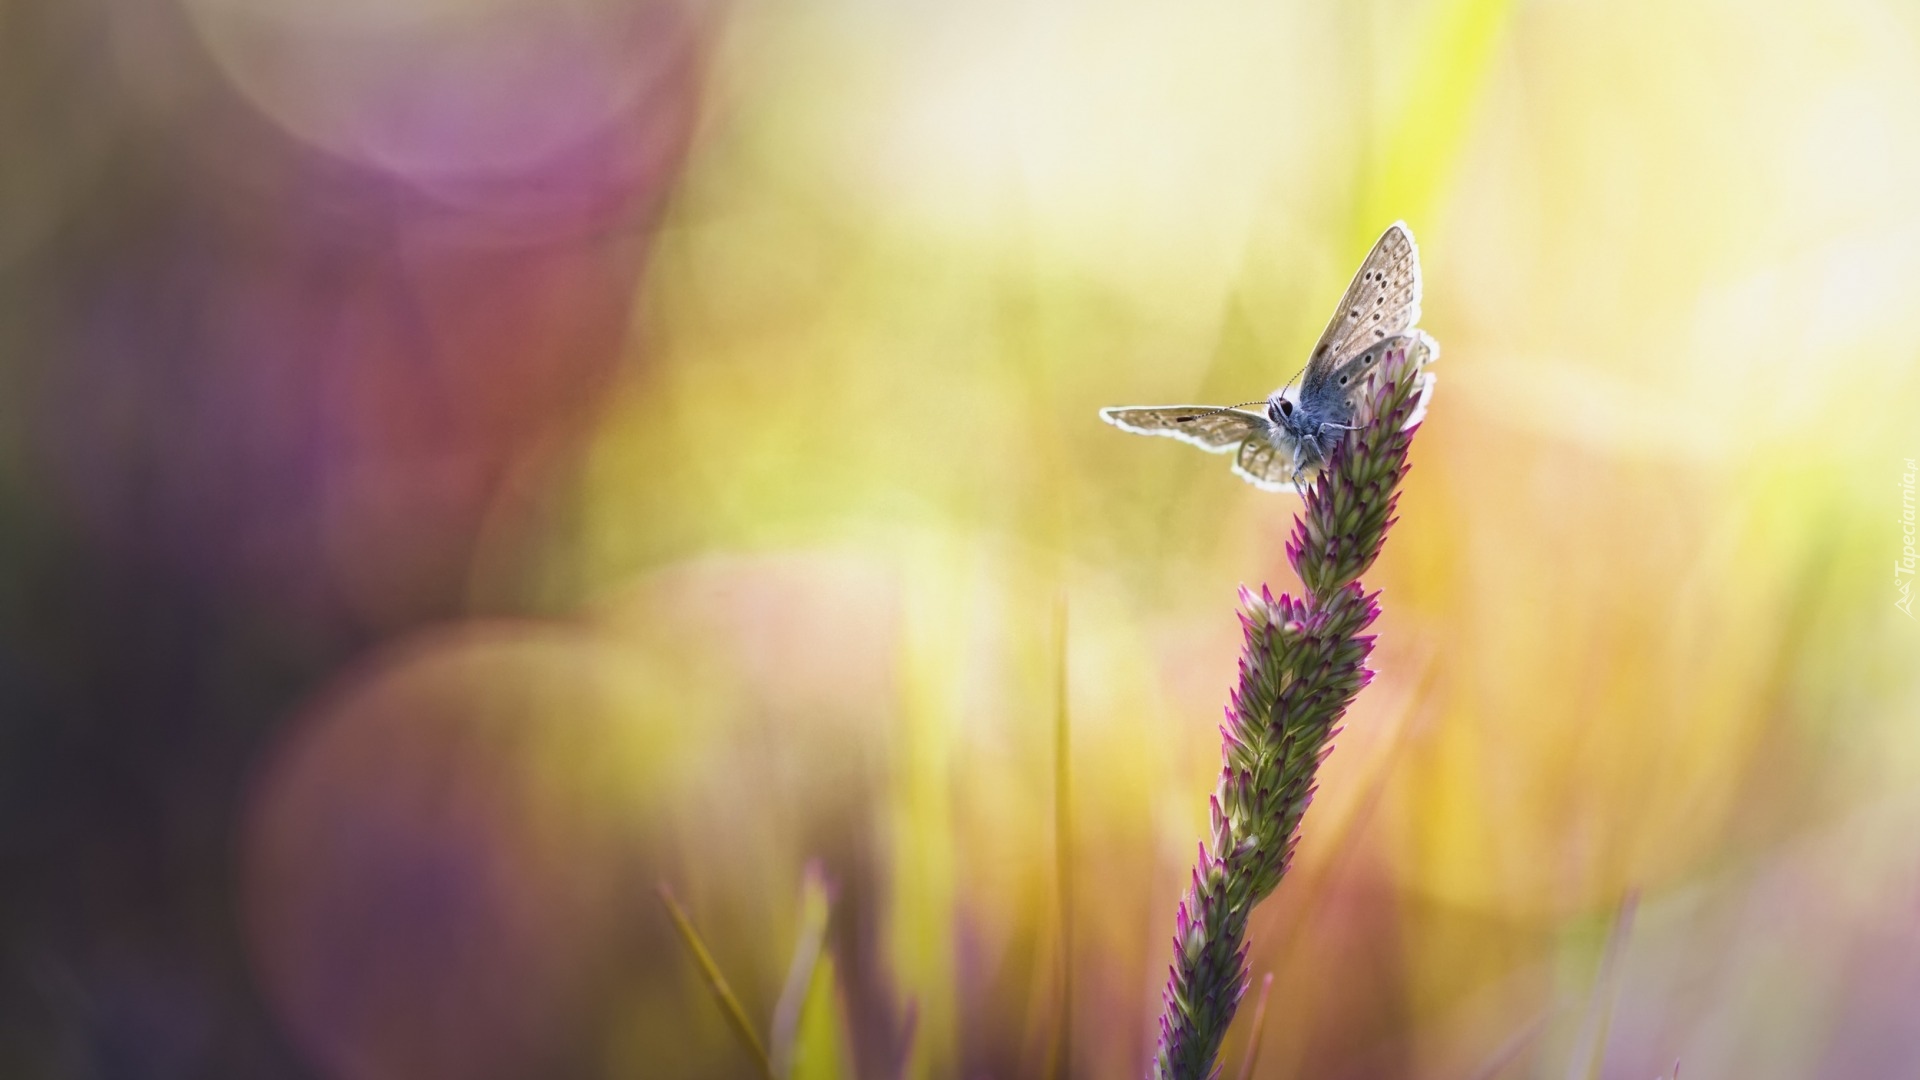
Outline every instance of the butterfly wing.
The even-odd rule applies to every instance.
[[[1419,372],[1419,395],[1414,408],[1403,426],[1403,430],[1410,428],[1423,420],[1433,393],[1437,376],[1426,368],[1439,358],[1439,346],[1435,340],[1423,332],[1416,331],[1414,344],[1409,348],[1414,352],[1413,358]]]
[[[1361,265],[1310,356],[1302,384],[1302,397],[1324,391],[1341,363],[1375,343],[1408,331],[1420,318],[1421,281],[1416,243],[1403,222],[1396,222],[1383,233]]]
[[[1424,415],[1424,405],[1431,393],[1434,376],[1424,369],[1438,358],[1439,348],[1434,339],[1418,329],[1362,346],[1357,352],[1336,364],[1322,386],[1329,399],[1338,398],[1342,406],[1338,411],[1343,418],[1350,418],[1359,404],[1360,395],[1365,392],[1374,371],[1396,350],[1405,350],[1413,354],[1411,358],[1414,369],[1421,372],[1422,395],[1411,425]],[[1303,394],[1303,404],[1312,400]]]
[[[1219,409],[1207,406],[1155,406],[1151,407],[1111,407],[1100,410],[1101,418],[1112,425],[1134,433],[1172,437],[1212,453],[1227,453],[1256,433],[1263,433],[1272,425],[1265,417],[1238,409]]]
[[[1288,492],[1298,490],[1293,478],[1298,470],[1290,437],[1281,431],[1279,445],[1271,438],[1249,438],[1241,445],[1233,466],[1234,473],[1255,486],[1267,491]]]

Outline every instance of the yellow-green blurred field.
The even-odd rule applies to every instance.
[[[1920,1074],[1920,627],[1897,604],[1920,438],[1920,8],[1904,2],[903,3],[683,0],[31,0],[0,5],[0,1074],[10,1077],[724,1077],[753,1072],[654,893],[669,884],[766,1039],[805,928],[809,864],[831,897],[820,961],[800,1015],[801,1076],[1021,1077],[1141,1075],[1151,1053],[1174,916],[1204,826],[1237,644],[1236,585],[1296,586],[1281,549],[1298,500],[1255,491],[1213,458],[1099,424],[1104,404],[1257,399],[1294,374],[1372,238],[1402,218],[1420,241],[1440,381],[1383,559],[1378,677],[1346,720],[1287,880],[1252,921],[1251,968],[1275,976],[1256,1076],[1460,1078],[1874,1078]],[[1056,830],[1060,701],[1070,727],[1070,835]],[[1251,1029],[1251,1001],[1225,1047],[1231,1077]]]

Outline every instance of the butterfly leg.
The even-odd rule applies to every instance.
[[[1358,430],[1360,425],[1344,424],[1333,422],[1322,422],[1319,430],[1316,434],[1316,443],[1320,450],[1319,457],[1324,465],[1333,449],[1340,441],[1340,437],[1327,438],[1325,433],[1329,428],[1339,432]]]

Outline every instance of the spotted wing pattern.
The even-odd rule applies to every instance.
[[[1238,409],[1220,409],[1210,406],[1155,406],[1151,407],[1110,407],[1099,411],[1103,420],[1126,431],[1176,438],[1212,453],[1227,453],[1253,435],[1266,432],[1272,425],[1264,416]]]
[[[1284,448],[1268,438],[1253,438],[1242,444],[1233,466],[1233,471],[1243,479],[1257,487],[1270,491],[1285,492],[1297,490],[1294,480],[1296,469],[1295,455],[1290,447]]]
[[[1311,394],[1330,378],[1341,363],[1375,342],[1404,333],[1420,318],[1421,281],[1417,246],[1405,224],[1397,221],[1383,233],[1361,265],[1310,356],[1302,387],[1302,396]]]
[[[1347,415],[1351,415],[1359,404],[1361,395],[1373,385],[1371,377],[1375,369],[1396,350],[1404,349],[1414,352],[1413,363],[1416,369],[1422,372],[1423,389],[1421,403],[1416,416],[1424,414],[1424,401],[1431,393],[1433,375],[1424,369],[1438,359],[1438,344],[1423,331],[1414,330],[1364,347],[1355,355],[1345,360],[1333,369],[1328,384],[1344,395]]]

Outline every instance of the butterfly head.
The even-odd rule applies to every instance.
[[[1285,426],[1296,411],[1297,405],[1287,394],[1285,388],[1274,392],[1266,401],[1266,416],[1274,425]]]
[[[1299,438],[1317,435],[1318,426],[1299,402],[1288,392],[1288,388],[1282,388],[1271,395],[1267,400],[1266,416],[1275,426]]]

